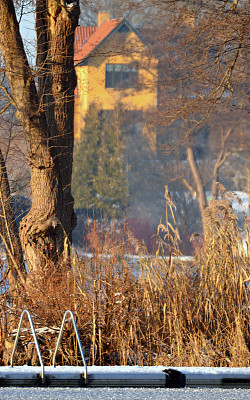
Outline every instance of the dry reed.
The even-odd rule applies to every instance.
[[[54,346],[63,314],[66,309],[71,309],[75,315],[88,364],[93,365],[134,365],[201,366],[222,366],[237,367],[250,365],[249,298],[249,285],[250,275],[248,247],[243,247],[243,240],[249,247],[249,219],[245,218],[245,231],[240,230],[231,206],[232,198],[221,190],[221,200],[213,203],[206,209],[203,216],[205,229],[204,240],[199,240],[192,263],[183,259],[178,246],[179,237],[177,228],[168,222],[161,222],[157,233],[158,249],[154,257],[149,255],[144,245],[127,233],[125,227],[109,226],[96,223],[88,232],[88,250],[90,254],[75,255],[72,260],[72,269],[62,265],[60,272],[52,265],[31,283],[22,298],[20,307],[29,309],[34,317],[45,362],[50,364]],[[80,363],[78,351],[72,326],[69,322],[66,327],[60,354],[57,361],[63,364],[73,364]],[[1,323],[1,337],[3,342],[10,340],[13,322],[7,309],[6,292],[2,292],[1,299],[2,316]],[[136,250],[139,258],[133,261],[127,256]],[[168,211],[174,216],[173,204],[168,203]],[[37,328],[47,326],[47,334]]]

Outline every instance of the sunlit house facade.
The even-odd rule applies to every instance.
[[[74,124],[75,140],[81,140],[81,131],[84,127],[84,119],[91,103],[96,103],[101,110],[112,111],[119,102],[128,111],[138,111],[142,115],[157,108],[157,83],[158,79],[157,64],[157,59],[150,54],[140,34],[125,18],[115,19],[110,19],[110,13],[99,13],[97,27],[78,26],[76,30],[75,41],[75,65],[77,77],[77,86],[75,94],[75,117]],[[147,131],[146,122],[142,129]]]

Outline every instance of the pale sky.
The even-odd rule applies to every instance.
[[[36,55],[35,52],[35,43],[36,39],[35,28],[35,13],[29,10],[27,10],[22,16],[20,24],[20,30],[24,43],[28,58],[30,63],[34,64]],[[18,20],[19,22],[20,15],[17,15]]]

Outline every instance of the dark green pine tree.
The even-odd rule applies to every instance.
[[[96,198],[95,181],[98,169],[98,151],[100,144],[100,125],[98,108],[93,105],[90,108],[85,120],[85,127],[82,133],[81,142],[75,145],[73,164],[72,187],[72,191],[75,201],[75,208],[90,208],[90,209],[96,205]]]
[[[85,127],[82,133],[82,138],[80,143],[76,145],[74,154],[73,173],[73,192],[76,208],[93,208],[101,211],[103,215],[110,217],[121,217],[128,202],[128,187],[123,162],[123,144],[122,144],[119,112],[105,113],[101,113],[96,105],[92,105],[89,110],[85,120]]]
[[[128,185],[124,169],[123,154],[123,144],[121,138],[121,130],[119,116],[115,110],[112,114],[112,118],[111,118],[104,114],[101,121],[100,144],[99,151],[97,176],[95,182],[97,200],[96,204],[98,209],[102,210],[107,215],[113,217],[120,217],[128,204]]]

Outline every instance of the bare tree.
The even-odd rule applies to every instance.
[[[185,186],[198,200],[201,214],[208,204],[207,191],[209,181],[213,199],[217,199],[217,186],[219,178],[219,171],[232,152],[239,152],[236,145],[239,127],[243,125],[243,116],[249,109],[248,97],[249,93],[249,59],[250,37],[249,3],[244,1],[205,1],[185,2],[177,1],[154,2],[149,0],[146,4],[157,4],[160,17],[162,10],[173,17],[165,27],[159,23],[156,45],[152,42],[152,47],[159,58],[160,73],[159,78],[159,94],[158,123],[163,127],[170,127],[164,130],[168,133],[168,150],[178,149],[180,145],[185,149],[187,162],[191,173],[191,180],[187,178],[185,171],[179,177]],[[197,161],[196,150],[198,141],[206,147],[206,151],[209,155],[210,165],[205,165],[204,159]],[[214,141],[214,149],[211,158],[211,144],[205,142],[199,134],[206,124],[209,125],[210,141]],[[217,119],[217,126],[213,123]],[[168,179],[173,180],[174,176]]]
[[[43,267],[49,259],[56,263],[61,254],[68,256],[66,242],[71,240],[71,233],[76,223],[71,192],[71,184],[73,141],[74,90],[76,85],[76,78],[73,61],[74,43],[74,31],[78,23],[79,11],[79,1],[36,0],[36,9],[37,56],[35,72],[29,65],[20,33],[15,7],[12,0],[3,0],[0,4],[0,47],[11,91],[11,97],[10,101],[17,109],[17,117],[22,126],[28,141],[31,176],[32,204],[31,210],[21,223],[20,228],[20,239],[25,252],[30,272]]]
[[[98,12],[109,12],[112,18],[120,18],[124,17],[128,19],[134,26],[143,26],[148,25],[155,21],[155,16],[159,13],[159,8],[156,4],[152,6],[143,0],[130,0],[126,1],[122,0],[80,0],[80,4],[82,12],[80,18],[81,23],[85,25],[96,25],[96,19]],[[161,14],[161,19],[165,17]]]
[[[16,287],[20,282],[23,286],[25,281],[26,272],[23,259],[23,255],[19,236],[11,199],[9,183],[6,168],[5,161],[2,153],[0,149],[0,229],[1,231],[0,236],[3,243],[5,247],[9,270],[6,274],[9,276],[9,280],[13,287]]]

